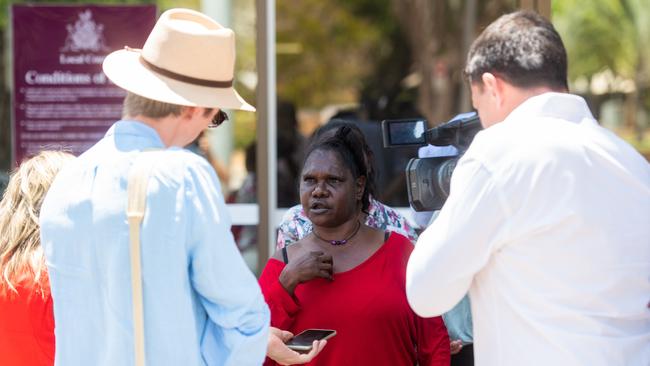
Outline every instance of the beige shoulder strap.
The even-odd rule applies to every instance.
[[[143,220],[146,206],[146,194],[148,182],[154,163],[155,152],[147,151],[139,154],[136,159],[129,172],[127,192],[128,194],[127,215],[129,226],[131,275],[134,337],[135,363],[136,366],[145,366],[145,361],[143,298],[141,264],[140,233],[140,226]]]

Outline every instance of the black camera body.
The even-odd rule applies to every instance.
[[[407,187],[410,205],[416,211],[433,211],[441,209],[449,195],[451,175],[459,159],[469,147],[474,137],[482,128],[477,112],[468,112],[456,116],[449,121],[436,127],[426,130],[427,121],[423,119],[412,119],[386,120],[382,121],[382,127],[383,147],[390,148],[417,145],[424,146],[428,144],[436,146],[453,146],[456,151],[452,154],[447,156],[416,158],[410,159],[406,167],[406,173]]]

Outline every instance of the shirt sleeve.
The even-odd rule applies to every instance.
[[[487,263],[491,255],[503,243],[508,230],[507,223],[508,212],[503,195],[494,178],[485,166],[478,160],[466,156],[461,159],[452,176],[450,195],[436,220],[420,236],[407,266],[406,288],[408,301],[415,312],[424,317],[440,315],[449,310],[467,293],[474,277]]]
[[[285,265],[274,259],[270,259],[264,269],[260,278],[259,282],[266,301],[269,306],[271,313],[271,325],[280,329],[290,329],[296,314],[300,311],[300,305],[296,298],[292,297],[284,288],[279,281],[279,277],[281,272]]]
[[[218,354],[219,360],[210,360],[209,364],[236,365],[260,365],[264,360],[268,339],[269,311],[255,277],[247,267],[240,254],[233,239],[230,229],[230,221],[215,173],[205,164],[189,165],[185,176],[185,195],[188,241],[188,250],[190,254],[189,268],[192,285],[198,294],[200,302],[205,309],[209,318],[204,337],[201,343],[202,354]],[[227,352],[206,352],[207,348],[227,350]]]

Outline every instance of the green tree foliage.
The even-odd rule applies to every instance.
[[[637,78],[637,73],[642,72],[646,81],[650,70],[650,0],[563,0],[553,2],[553,20],[562,36],[569,54],[570,66],[570,78],[575,79],[580,76],[589,77],[608,68],[618,75],[632,79]]]
[[[591,80],[600,72],[608,70],[617,77],[633,82],[633,86],[622,90],[611,85],[606,95],[592,96],[592,101],[602,101],[613,98],[623,98],[623,114],[619,117],[625,129],[619,132],[644,153],[650,156],[650,135],[647,119],[650,119],[650,46],[650,0],[564,0],[553,2],[553,20],[565,43],[569,58],[569,77],[572,82],[580,78]],[[646,121],[639,117],[645,115]]]
[[[300,0],[277,0],[277,13],[278,72],[278,95],[301,105],[319,107],[332,103],[344,103],[358,100],[358,92],[361,80],[373,71],[377,54],[382,42],[380,29],[365,18],[356,16],[343,5],[344,1]]]

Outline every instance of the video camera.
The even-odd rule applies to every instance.
[[[457,115],[449,121],[436,127],[426,130],[427,124],[426,119],[410,119],[388,120],[382,121],[382,127],[383,147],[390,148],[418,145],[423,146],[428,144],[436,146],[453,146],[458,151],[453,155],[441,157],[411,158],[406,167],[406,176],[409,202],[414,211],[433,211],[441,209],[449,195],[451,175],[459,159],[469,147],[474,137],[482,128],[477,112],[470,112]]]

